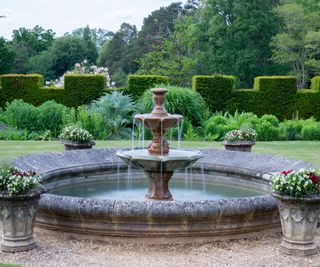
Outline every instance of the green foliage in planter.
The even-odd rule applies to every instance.
[[[169,84],[169,79],[167,76],[147,75],[129,75],[128,78],[128,90],[129,94],[133,97],[134,100],[136,100],[148,89],[150,89],[160,84],[167,85]]]
[[[317,77],[313,77],[311,80],[311,89],[313,90],[320,91],[320,76],[316,76]]]
[[[165,104],[166,109],[169,113],[174,114],[179,114],[184,116],[184,119],[189,121],[192,125],[196,127],[202,125],[203,122],[208,119],[209,115],[209,111],[205,102],[200,94],[188,88],[179,87],[173,86],[169,86],[168,91],[166,95],[167,100]],[[153,102],[151,90],[147,90],[138,101],[139,111],[141,113],[148,113],[152,111],[154,105]]]
[[[102,94],[106,87],[105,77],[102,75],[81,75],[75,74],[65,75],[64,80],[65,88],[57,88],[53,87],[47,88],[43,87],[43,79],[42,75],[34,74],[23,75],[19,74],[12,74],[10,75],[4,75],[0,76],[2,99],[1,106],[4,106],[5,102],[10,102],[16,99],[23,99],[24,101],[37,106],[49,100],[54,100],[67,106],[74,107],[89,103],[92,100],[99,98]]]
[[[208,105],[211,111],[215,112],[216,111],[226,111],[228,102],[232,97],[232,92],[235,86],[235,77],[231,76],[219,75],[215,75],[211,76],[193,76],[192,81],[192,88],[198,92],[201,95]]]

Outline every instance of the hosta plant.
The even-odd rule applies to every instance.
[[[257,136],[257,135],[256,131],[250,128],[249,129],[243,130],[233,130],[228,132],[225,136],[224,140],[227,141],[231,142],[242,141],[255,141]]]
[[[66,141],[74,142],[79,143],[87,143],[91,142],[92,138],[93,138],[91,134],[86,130],[82,128],[75,126],[68,126],[64,128],[59,136],[62,139]]]
[[[11,196],[16,196],[20,194],[26,193],[29,190],[37,187],[38,186],[40,181],[41,181],[41,177],[38,175],[33,171],[29,171],[25,172],[16,167],[8,166],[0,166],[0,191],[5,192],[9,192],[7,193]]]
[[[296,197],[301,197],[309,195],[320,194],[320,170],[306,169],[302,169],[297,171],[291,170],[281,172],[274,175],[271,180],[271,184],[274,191],[280,194]]]

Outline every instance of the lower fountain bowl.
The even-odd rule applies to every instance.
[[[167,155],[154,155],[149,153],[147,149],[136,149],[134,150],[121,150],[117,151],[117,155],[126,163],[137,169],[141,169],[147,171],[174,171],[180,169],[186,168],[198,160],[202,157],[201,151],[195,151],[177,150],[171,149]]]
[[[284,167],[290,169],[297,169],[309,167],[309,163],[290,159],[265,155],[217,150],[203,150],[203,158],[188,172],[195,173],[203,173],[218,181],[222,180],[236,186],[254,187],[266,193],[265,195],[224,199],[208,200],[154,201],[114,199],[94,199],[83,197],[74,197],[47,193],[42,195],[36,220],[36,227],[41,228],[45,231],[54,230],[76,234],[83,237],[109,241],[146,243],[155,244],[209,242],[207,241],[232,239],[262,235],[269,233],[281,231],[279,216],[276,202],[270,194],[269,178],[272,172],[282,171]],[[117,173],[127,169],[126,164],[120,163],[115,150],[109,149],[91,149],[93,150],[58,152],[23,156],[16,159],[16,164],[23,169],[33,169],[42,175],[44,185],[48,191],[65,185],[81,184],[85,187],[88,182],[112,178],[116,179]]]

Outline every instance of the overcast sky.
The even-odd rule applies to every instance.
[[[32,28],[37,25],[41,26],[45,29],[52,29],[59,37],[66,32],[70,32],[74,29],[88,25],[92,28],[102,28],[117,32],[122,22],[134,24],[140,29],[144,17],[148,16],[153,11],[163,6],[167,6],[172,2],[186,2],[186,0],[177,1],[171,0],[0,0],[0,15],[4,15],[7,17],[0,19],[0,35],[10,40],[13,30],[21,27]]]

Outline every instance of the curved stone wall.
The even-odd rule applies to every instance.
[[[281,230],[276,201],[268,194],[262,196],[204,201],[146,201],[100,200],[55,195],[47,193],[41,197],[36,223],[38,227],[93,236],[95,239],[153,243],[196,242],[240,238],[273,232]],[[114,149],[91,149],[93,150],[73,151],[28,155],[16,159],[16,164],[23,169],[32,169],[43,175],[43,186],[48,189],[75,182],[83,182],[90,177],[101,177],[107,173],[116,173],[118,169],[125,169],[126,165],[119,162]],[[231,179],[241,179],[247,182],[260,183],[263,190],[270,189],[268,185],[270,173],[287,169],[297,169],[308,167],[309,163],[286,158],[267,155],[219,150],[203,150],[204,157],[191,169],[195,172],[202,168],[208,173],[227,176]]]

